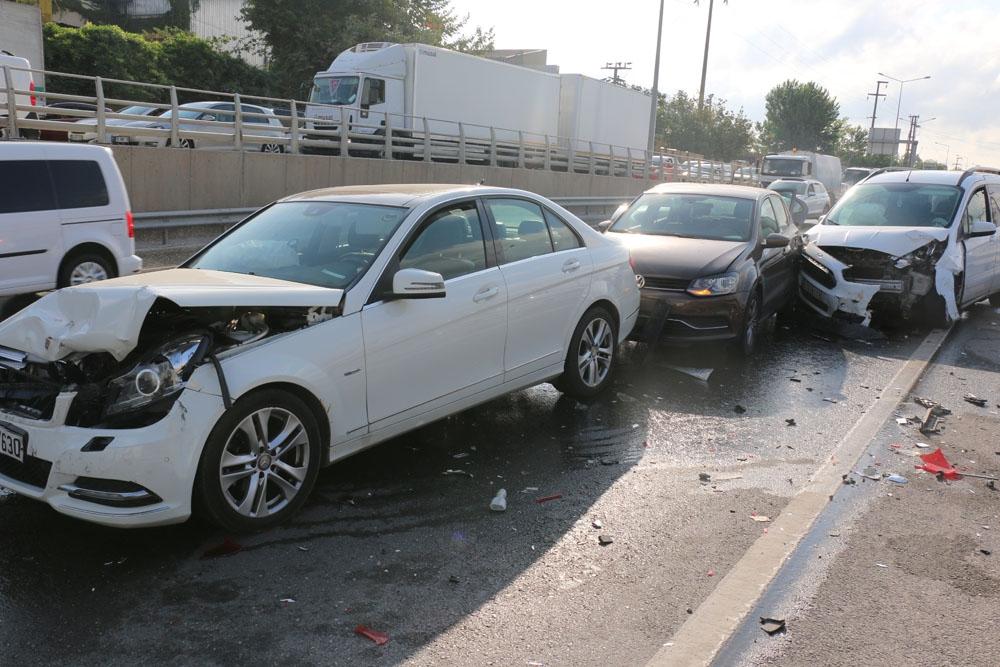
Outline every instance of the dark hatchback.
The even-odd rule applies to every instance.
[[[784,200],[773,191],[743,186],[672,183],[649,189],[602,228],[629,248],[642,295],[640,315],[632,337],[648,342],[691,343],[706,341],[734,341],[742,352],[749,354],[756,348],[759,323],[794,302],[801,241],[798,228]]]

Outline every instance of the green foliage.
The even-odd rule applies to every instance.
[[[78,29],[48,23],[44,27],[46,62],[47,70],[156,84],[172,84],[178,86],[228,92],[266,95],[271,89],[269,74],[213,47],[211,43],[180,30],[170,29],[143,35],[127,32],[114,25],[87,25]],[[105,97],[142,101],[165,101],[162,93],[153,88],[122,84],[104,83]],[[58,92],[94,96],[94,83],[88,80],[49,76],[48,88]],[[180,102],[191,101],[181,93]]]
[[[461,35],[468,18],[455,15],[449,0],[275,0],[247,0],[242,11],[243,16],[253,30],[263,35],[257,48],[269,56],[272,71],[283,95],[300,98],[305,95],[316,72],[326,68],[340,52],[358,43],[372,41],[417,42],[474,52],[483,52],[492,48],[493,32],[476,29],[470,36]]]
[[[840,158],[843,166],[868,166],[860,163],[867,157],[869,145],[869,130],[859,125],[849,126],[846,119],[841,121],[840,125],[838,142],[834,154]]]
[[[826,89],[813,82],[801,83],[795,80],[788,80],[769,91],[766,97],[766,117],[763,127],[763,139],[768,149],[772,151],[796,148],[803,150],[831,153],[836,150],[842,126],[839,116],[840,109],[839,104]]]
[[[661,95],[658,108],[656,145],[696,153],[714,159],[723,160],[750,159],[754,151],[755,132],[753,123],[746,117],[741,109],[734,111],[726,107],[725,101],[710,95],[706,98],[704,106],[699,110],[697,99],[679,90],[674,96],[669,99]]]

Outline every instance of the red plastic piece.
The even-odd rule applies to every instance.
[[[956,480],[960,479],[960,474],[956,471],[954,467],[947,459],[939,447],[933,452],[919,456],[925,463],[917,468],[936,475],[941,474],[946,480]]]
[[[562,494],[555,494],[536,498],[535,502],[540,504],[551,501],[560,499],[563,497]]]
[[[386,634],[369,628],[363,625],[359,625],[354,630],[355,634],[362,636],[370,640],[379,646],[386,644],[389,640],[389,636]]]

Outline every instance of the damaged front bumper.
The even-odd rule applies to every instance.
[[[47,503],[60,513],[99,524],[116,527],[144,527],[183,522],[191,515],[192,485],[203,444],[223,410],[220,397],[190,388],[183,391],[166,417],[149,426],[131,429],[90,428],[66,426],[65,420],[75,393],[65,392],[58,396],[51,418],[46,420],[31,419],[8,411],[0,411],[0,426],[21,433],[26,440],[23,461],[0,455],[0,485],[27,497]]]

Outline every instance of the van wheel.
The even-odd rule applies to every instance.
[[[297,396],[278,389],[263,389],[240,399],[220,419],[209,436],[201,456],[194,486],[194,501],[209,520],[227,530],[235,532],[249,532],[263,529],[285,521],[302,506],[314,486],[320,466],[323,445],[317,420],[310,408]]]
[[[84,284],[116,277],[117,273],[114,266],[106,257],[94,252],[82,252],[68,257],[64,260],[59,272],[57,283],[58,288]]]
[[[614,324],[614,320],[605,307],[595,305],[585,313],[574,331],[567,354],[563,374],[553,383],[556,388],[566,394],[578,398],[590,398],[600,393],[610,384],[617,360],[617,335]]]

